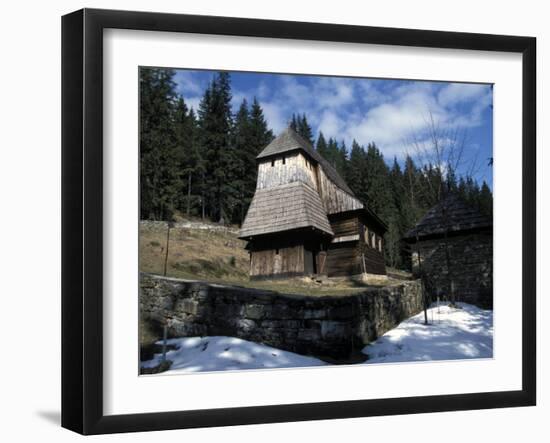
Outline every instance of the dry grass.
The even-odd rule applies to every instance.
[[[246,243],[240,240],[231,232],[183,228],[171,228],[166,274],[171,277],[212,282],[274,291],[282,293],[318,296],[329,295],[345,295],[362,291],[371,286],[361,282],[344,279],[319,282],[308,278],[299,278],[287,280],[270,280],[250,281],[249,276],[249,255],[245,248]],[[166,252],[167,227],[162,224],[141,224],[140,229],[140,271],[155,274],[163,275]],[[391,281],[383,284],[391,284]]]
[[[221,279],[231,281],[240,281],[248,278],[248,271],[249,259],[247,251],[244,249],[245,243],[229,232],[217,232],[206,230],[179,228],[173,228],[170,232],[170,239],[166,274],[171,277],[202,279]],[[140,227],[140,271],[163,275],[164,271],[164,265],[166,254],[167,230],[163,225]]]

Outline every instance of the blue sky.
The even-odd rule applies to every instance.
[[[349,149],[354,138],[363,146],[374,141],[390,164],[395,155],[400,163],[407,153],[420,162],[427,161],[419,155],[418,146],[430,146],[429,121],[433,121],[442,135],[442,140],[450,144],[453,134],[459,134],[464,146],[460,173],[471,173],[480,182],[486,180],[492,189],[492,168],[488,166],[487,159],[492,156],[493,132],[493,119],[492,114],[493,92],[491,85],[459,83],[379,79],[231,72],[234,112],[245,97],[250,103],[255,96],[262,106],[268,124],[276,135],[287,126],[292,113],[305,113],[316,137],[321,130],[326,138],[334,137],[339,141],[344,140]],[[197,110],[202,94],[216,71],[177,70],[175,79],[178,91],[184,98],[188,105]]]

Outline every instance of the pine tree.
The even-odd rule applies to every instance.
[[[238,198],[237,211],[233,213],[232,221],[236,223],[242,223],[254,194],[256,187],[257,169],[256,158],[260,151],[273,140],[273,135],[272,131],[268,129],[262,108],[255,97],[252,106],[249,108],[246,100],[243,101],[236,116],[233,131],[233,148],[236,153],[234,183],[237,190]]]
[[[200,140],[206,165],[203,185],[204,189],[203,197],[206,201],[206,211],[211,218],[223,222],[230,218],[238,203],[238,184],[235,180],[237,155],[231,145],[231,135],[232,125],[230,77],[228,73],[220,72],[212,81],[206,90],[199,107]]]
[[[176,105],[175,118],[177,145],[177,159],[180,175],[180,196],[178,209],[190,216],[192,212],[196,212],[199,200],[199,196],[197,192],[199,188],[198,180],[203,166],[198,147],[197,139],[198,135],[197,121],[193,110],[188,110],[183,98],[181,96],[177,101]]]
[[[346,174],[347,184],[360,200],[365,201],[367,197],[364,184],[364,170],[366,167],[365,163],[366,161],[364,150],[355,140],[353,140]]]
[[[243,206],[244,213],[245,215],[255,192],[257,176],[257,166],[256,157],[274,138],[273,130],[269,129],[261,106],[255,96],[250,110],[249,121],[249,141],[244,153],[246,161],[245,170],[245,192]]]
[[[326,158],[332,166],[336,169],[339,158],[339,153],[337,141],[331,137],[329,140],[327,147],[327,158]]]
[[[337,171],[342,177],[346,177],[347,171],[347,149],[344,141],[343,139],[338,149],[336,160],[336,164],[335,166]]]
[[[394,157],[393,164],[389,174],[391,190],[392,200],[394,208],[394,212],[388,221],[388,232],[386,235],[386,252],[390,266],[398,268],[402,266],[404,259],[401,248],[400,241],[407,229],[404,212],[404,202],[406,199],[403,173],[396,157]]]
[[[301,118],[296,118],[297,130],[298,134],[300,135],[313,146],[314,143],[313,138],[313,133],[311,127],[308,122],[307,119],[306,114],[304,113]]]
[[[493,213],[493,198],[492,193],[489,187],[485,181],[483,181],[480,191],[478,200],[479,202],[478,206],[480,211],[481,212],[486,215],[492,217]]]
[[[385,246],[384,250],[386,262],[388,265],[394,268],[401,268],[402,260],[400,242],[402,235],[399,228],[399,224],[395,216],[392,216],[388,221],[388,229],[384,237]]]
[[[174,123],[176,95],[174,77],[175,73],[172,69],[144,68],[139,70],[140,84],[140,166],[141,218],[147,219],[164,220],[171,219],[176,208],[180,181],[180,175],[177,163],[173,161],[177,156],[177,137]]]
[[[252,139],[252,150],[255,155],[259,154],[274,138],[273,131],[269,129],[262,109],[258,101],[255,96],[250,111],[250,123]],[[254,164],[254,170],[256,170],[255,163]]]
[[[289,123],[289,126],[293,131],[298,133],[299,132],[298,125],[298,119],[294,113],[293,112],[292,117]]]
[[[327,143],[322,132],[319,132],[319,134],[316,145],[316,149],[321,156],[326,159],[328,154]]]
[[[233,149],[239,154],[236,159],[235,170],[236,176],[234,181],[234,185],[237,191],[239,210],[234,214],[238,216],[238,222],[241,223],[244,218],[245,210],[245,200],[247,192],[246,179],[247,171],[250,161],[249,155],[250,139],[250,131],[249,110],[247,101],[244,98],[235,117],[233,129],[232,140]]]
[[[366,159],[366,169],[364,172],[364,177],[366,192],[369,198],[368,201],[369,206],[384,220],[387,222],[394,213],[395,209],[391,193],[391,186],[389,176],[389,169],[381,153],[374,143],[370,143],[367,148]]]

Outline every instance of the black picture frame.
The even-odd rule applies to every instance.
[[[357,26],[206,16],[84,9],[64,16],[62,20],[62,426],[83,434],[94,434],[297,421],[525,406],[536,405],[536,71],[536,38]],[[103,112],[103,30],[108,28],[292,39],[506,52],[522,54],[523,77],[522,118],[523,227],[522,238],[522,329],[522,390],[512,391],[298,404],[106,416],[103,412],[102,272],[103,260],[103,181]]]

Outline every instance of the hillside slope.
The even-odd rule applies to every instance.
[[[144,221],[140,222],[140,259],[139,268],[141,272],[164,275],[164,267],[166,259],[166,276],[191,280],[201,280],[209,282],[271,290],[279,292],[319,296],[326,295],[343,295],[363,290],[367,287],[372,286],[399,284],[399,280],[393,278],[376,284],[347,279],[325,279],[319,280],[306,277],[278,280],[249,280],[249,254],[245,248],[246,242],[238,239],[238,227],[224,227],[217,224],[186,220],[175,224],[170,231],[168,254],[166,258],[167,230],[167,222]]]

